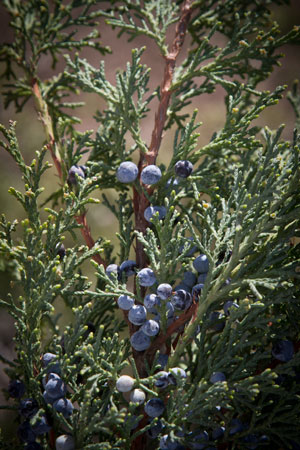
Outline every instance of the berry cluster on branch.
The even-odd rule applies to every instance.
[[[0,432],[0,447],[31,450],[110,450],[159,450],[298,448],[300,409],[300,334],[299,272],[300,262],[299,225],[300,204],[299,173],[299,133],[300,99],[297,81],[287,95],[296,115],[294,133],[289,140],[282,137],[284,125],[273,131],[256,123],[262,112],[282,100],[286,85],[267,91],[261,87],[283,55],[277,51],[285,44],[299,45],[300,29],[296,25],[284,35],[271,19],[272,7],[289,3],[282,0],[216,0],[144,0],[102,2],[98,0],[45,0],[3,1],[14,40],[1,46],[0,57],[7,83],[3,88],[5,106],[14,105],[17,112],[28,107],[27,101],[33,97],[37,120],[41,121],[45,135],[44,145],[29,162],[20,147],[15,120],[0,126],[2,148],[11,155],[22,176],[23,188],[9,188],[9,194],[22,205],[23,219],[10,220],[10,211],[0,219],[0,262],[12,289],[0,304],[15,320],[14,360],[0,356],[9,379],[5,393],[7,402],[0,407],[16,414],[15,436]],[[115,83],[107,79],[104,60],[111,50],[100,42],[98,28],[112,27],[131,41],[140,36],[157,47],[163,67],[162,82],[149,94],[150,69],[144,62],[148,48],[133,48],[125,70],[117,70]],[[199,143],[199,127],[208,125],[209,115],[202,114],[204,124],[198,123],[197,103],[219,87],[224,95],[224,121],[204,146]],[[79,119],[68,112],[84,105],[67,99],[80,91],[97,95],[102,106],[93,116],[99,125],[96,131],[79,132],[76,128]],[[88,219],[90,207],[97,213],[107,207],[117,225],[116,242],[109,241]],[[65,70],[43,80],[40,68],[50,56],[55,71],[64,51]],[[93,48],[102,59],[96,68],[79,54],[86,47]],[[155,111],[150,141],[144,141],[142,129],[152,107]],[[46,159],[53,161],[57,183],[44,183],[51,165]],[[160,157],[171,146],[168,163],[162,164]],[[96,281],[89,280],[87,265],[95,271]],[[170,130],[175,132],[172,146],[169,140]]]

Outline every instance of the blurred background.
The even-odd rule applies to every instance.
[[[127,42],[124,34],[120,41],[117,37],[117,30],[113,30],[100,19],[99,26],[102,44],[112,47],[112,54],[103,57],[91,49],[87,49],[80,54],[97,68],[101,59],[105,60],[106,73],[110,82],[114,83],[116,71],[125,68],[127,61],[131,60],[131,49],[146,46],[142,62],[151,68],[150,91],[160,85],[164,68],[163,60],[152,41],[144,37],[137,38],[131,43]],[[34,157],[34,152],[42,147],[45,137],[42,126],[37,117],[32,100],[27,103],[22,113],[16,113],[12,104],[8,109],[4,110],[3,96],[0,95],[0,122],[7,126],[10,119],[17,121],[17,132],[19,143],[28,165]],[[219,87],[214,94],[198,97],[186,110],[190,113],[198,107],[198,121],[204,122],[200,129],[199,148],[210,140],[213,131],[218,130],[223,126],[225,109],[223,101],[224,91]],[[0,191],[0,208],[9,221],[16,218],[20,221],[24,216],[23,211],[15,199],[7,193],[10,186],[23,191],[23,186],[18,169],[10,156],[1,148],[0,176],[2,187]],[[275,69],[268,81],[260,85],[259,88],[272,90],[279,85],[286,84],[288,87],[286,92],[290,89],[294,80],[300,77],[300,59],[299,48],[295,46],[286,46],[280,50],[286,55],[281,60],[282,66]],[[266,125],[273,130],[281,124],[286,123],[283,138],[291,139],[294,122],[294,113],[289,102],[284,98],[279,105],[265,109],[257,121],[261,125]],[[111,213],[103,205],[90,205],[87,216],[94,240],[101,235],[117,244],[115,233],[117,226]],[[82,119],[81,123],[76,127],[81,131],[97,129],[97,124],[93,117],[96,111],[105,108],[103,100],[93,94],[82,94],[75,100],[86,101],[86,106],[77,110],[74,114]],[[287,32],[294,25],[300,25],[300,9],[299,0],[293,0],[290,7],[272,7],[272,18],[278,22],[283,33]],[[11,360],[15,357],[13,348],[14,326],[12,318],[4,311],[0,309],[0,354]],[[171,155],[175,129],[171,129],[164,137],[159,157],[158,163],[168,163]],[[0,1],[0,45],[13,39],[12,33],[8,26],[9,17]],[[142,124],[142,136],[146,143],[150,142],[154,121],[154,115],[158,102],[153,100],[151,112]],[[59,181],[54,169],[50,169],[43,177],[42,182],[46,189],[41,202],[57,187]],[[39,75],[43,81],[64,68],[64,61],[59,62],[55,71],[50,69],[50,58],[44,57]],[[1,298],[5,299],[10,289],[10,277],[0,260],[0,276]],[[10,420],[14,415],[5,411],[5,415],[0,413],[0,424],[4,434],[9,435],[11,427]],[[8,378],[3,370],[5,366],[0,361],[0,389],[7,388]],[[85,268],[89,277],[94,281],[93,267],[87,263]],[[179,64],[189,43],[187,39],[178,60]],[[6,402],[4,395],[0,391],[0,405]],[[1,79],[1,95],[6,80]],[[65,323],[72,318],[68,315],[63,318]],[[170,32],[170,40],[172,39],[174,28]],[[78,242],[83,240],[78,233]],[[58,312],[62,305],[57,304]],[[71,239],[68,245],[73,245]],[[4,67],[0,67],[1,74]],[[49,154],[48,160],[52,162]]]

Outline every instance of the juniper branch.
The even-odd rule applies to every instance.
[[[167,111],[171,94],[171,86],[176,60],[183,44],[187,28],[191,15],[191,1],[185,0],[182,6],[180,16],[177,24],[171,49],[165,56],[165,66],[164,75],[160,91],[160,102],[155,117],[155,121],[149,148],[146,154],[141,153],[138,166],[140,173],[145,165],[155,164],[161,142],[163,130],[164,129],[167,116]],[[133,187],[133,197],[135,220],[135,229],[144,233],[147,227],[147,223],[144,217],[144,212],[149,203],[148,198],[143,194],[141,194]],[[139,241],[136,241],[136,259],[140,268],[146,266],[146,261],[143,249]],[[148,194],[151,195],[151,189],[148,189]]]

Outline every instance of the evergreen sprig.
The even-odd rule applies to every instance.
[[[0,60],[5,63],[4,76],[8,82],[3,91],[5,107],[14,104],[17,112],[28,107],[27,100],[33,97],[37,116],[44,128],[45,142],[29,164],[17,137],[16,122],[0,126],[0,147],[12,157],[22,177],[23,188],[10,188],[8,193],[22,205],[22,216],[12,221],[3,213],[0,223],[0,260],[11,281],[11,291],[0,300],[0,305],[15,320],[14,360],[0,356],[11,383],[5,391],[7,402],[0,409],[15,411],[19,425],[9,444],[16,448],[66,449],[59,440],[69,438],[69,449],[105,449],[278,448],[296,448],[299,440],[299,375],[300,371],[299,238],[299,95],[297,81],[287,95],[296,113],[295,130],[290,140],[282,137],[283,125],[274,130],[254,123],[265,109],[277,104],[285,94],[286,86],[277,86],[272,92],[260,88],[283,56],[277,51],[285,44],[299,45],[299,26],[283,34],[271,18],[271,5],[288,5],[288,1],[232,0],[175,1],[161,0],[110,2],[71,0],[63,2],[5,0],[3,4],[10,18],[13,40],[1,47]],[[117,71],[114,82],[108,80],[104,59],[95,67],[78,52],[89,46],[104,58],[109,49],[100,44],[97,19],[106,27],[118,28],[118,36],[155,42],[164,68],[161,83],[152,87],[150,65],[142,63],[147,53],[146,47],[134,48],[126,67]],[[199,145],[199,128],[207,125],[205,114],[195,102],[221,87],[224,93],[224,122],[206,145]],[[77,131],[76,109],[84,104],[67,99],[78,92],[97,94],[106,104],[93,115],[100,127],[96,130]],[[87,211],[100,203],[111,212],[118,229],[112,242],[89,227]],[[170,145],[166,139],[171,128],[175,133],[168,163],[160,164],[160,155]],[[51,55],[53,76],[41,79],[43,56]],[[51,157],[59,182],[44,190],[49,167]],[[149,143],[143,131],[145,120],[151,121],[150,108],[156,108]],[[64,53],[65,68],[58,74],[56,64]],[[90,27],[91,33],[82,35],[83,27]],[[40,429],[43,419],[49,426]]]

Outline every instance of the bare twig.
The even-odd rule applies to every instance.
[[[43,124],[47,140],[47,146],[50,152],[58,174],[60,179],[63,181],[63,173],[61,160],[60,155],[57,149],[57,145],[55,140],[52,121],[51,117],[49,113],[47,104],[44,100],[37,79],[33,78],[31,83],[32,87],[32,92],[35,100],[36,106],[37,111]],[[83,213],[75,217],[78,224],[82,225],[81,229],[81,233],[87,245],[90,249],[94,247],[95,243],[92,237],[90,229],[87,223],[86,217],[86,213]],[[103,264],[106,268],[106,264],[99,254],[93,256],[93,259],[99,264]]]
[[[161,97],[157,112],[155,116],[155,122],[149,149],[145,157],[147,164],[155,164],[162,138],[162,135],[167,116],[167,107],[168,109],[171,93],[171,87],[176,60],[184,42],[185,37],[188,24],[192,13],[191,2],[190,0],[186,0],[182,6],[180,18],[177,24],[174,38],[171,50],[165,57],[165,70],[160,92]]]
[[[93,248],[95,244],[95,243],[91,235],[90,229],[87,222],[86,218],[86,214],[85,212],[80,215],[75,217],[76,220],[78,224],[82,225],[81,232],[89,249]],[[106,265],[105,261],[101,258],[100,254],[97,254],[93,256],[94,261],[96,261],[99,265],[103,264],[104,268]]]
[[[59,176],[62,180],[62,169],[60,157],[59,153],[57,151],[56,146],[53,129],[52,121],[48,110],[47,103],[43,99],[38,82],[38,81],[35,77],[32,81],[32,90],[36,105],[36,108],[43,124],[47,140],[47,146],[50,152]]]

